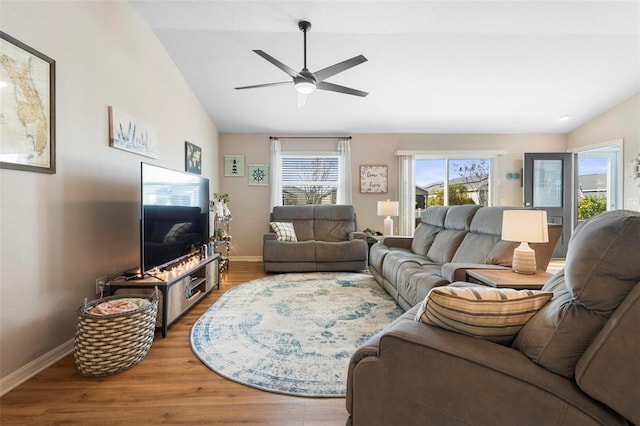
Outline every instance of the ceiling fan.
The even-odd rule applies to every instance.
[[[315,72],[310,72],[307,67],[307,40],[306,36],[311,27],[311,23],[307,21],[299,21],[298,26],[304,35],[304,65],[302,70],[298,72],[261,50],[252,50],[257,54],[265,59],[283,71],[291,77],[292,81],[270,83],[239,87],[234,88],[238,90],[267,87],[293,84],[295,89],[298,94],[298,107],[302,107],[306,101],[306,97],[317,89],[322,90],[335,92],[362,97],[366,97],[369,93],[362,91],[324,81],[328,78],[362,63],[368,61],[363,55],[359,55]]]

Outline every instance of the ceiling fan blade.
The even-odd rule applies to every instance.
[[[304,107],[304,106],[306,103],[308,96],[309,95],[298,93],[297,94],[297,107],[300,108]]]
[[[362,55],[360,55],[344,61],[325,68],[318,71],[314,73],[318,81],[322,81],[334,75],[344,71],[362,63],[368,60]]]
[[[261,50],[252,50],[257,54],[265,59],[283,71],[293,78],[298,76],[298,72],[279,61],[268,54]]]
[[[290,85],[294,82],[290,81],[286,81],[288,82],[279,82],[262,84],[239,87],[234,88],[237,90],[246,89],[259,88],[277,86],[286,85]]]
[[[369,94],[366,92],[346,87],[322,81],[316,84],[316,88],[318,89],[346,94],[363,97],[365,97]]]

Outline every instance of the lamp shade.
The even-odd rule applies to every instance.
[[[304,81],[295,82],[294,87],[297,92],[301,94],[306,95],[310,94],[316,90],[316,85],[310,82],[302,80]]]
[[[378,216],[398,216],[399,212],[399,203],[396,201],[385,200],[387,201],[378,201],[377,206],[377,212]]]
[[[505,210],[503,213],[502,230],[502,240],[521,242],[534,243],[548,242],[548,236],[547,213],[545,210]]]

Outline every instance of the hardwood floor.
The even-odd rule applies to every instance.
[[[344,425],[347,419],[344,398],[315,399],[294,397],[257,390],[222,378],[202,364],[191,351],[189,337],[192,325],[223,292],[243,282],[265,276],[260,262],[233,262],[229,271],[221,274],[221,289],[211,293],[170,327],[167,337],[163,339],[158,331],[148,356],[140,364],[125,372],[102,378],[85,378],[77,373],[71,354],[4,396],[0,400],[0,425],[80,424],[84,425],[157,424],[280,425]]]

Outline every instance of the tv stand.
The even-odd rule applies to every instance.
[[[129,294],[150,294],[157,285],[159,293],[158,317],[156,321],[156,328],[161,328],[162,336],[166,337],[168,326],[176,320],[199,301],[215,287],[219,289],[219,266],[220,256],[217,252],[207,257],[201,259],[196,256],[182,262],[178,262],[170,267],[155,274],[135,279],[118,278],[107,283],[106,291],[107,296]]]

